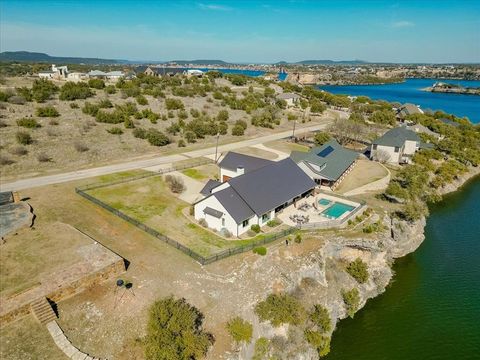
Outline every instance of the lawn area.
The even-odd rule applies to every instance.
[[[276,140],[274,141],[268,142],[263,145],[286,153],[289,154],[293,151],[300,151],[305,152],[309,151],[309,147],[299,144],[284,140]]]
[[[257,157],[269,160],[275,160],[278,156],[276,153],[263,150],[258,148],[252,147],[246,147],[234,150],[235,152],[243,154]]]
[[[384,178],[388,173],[388,172],[380,163],[364,159],[360,159],[352,170],[339,185],[336,191],[342,194],[362,186]]]
[[[217,166],[213,164],[206,164],[208,165],[203,165],[193,168],[185,169],[180,172],[187,176],[200,181],[208,179],[212,179],[219,176],[218,175],[219,171]]]
[[[152,228],[192,249],[203,256],[209,256],[222,250],[247,244],[253,240],[226,240],[189,221],[181,212],[190,205],[173,195],[160,175],[148,178],[91,190],[88,193],[133,218],[144,223]]]

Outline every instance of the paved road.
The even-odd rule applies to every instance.
[[[215,153],[215,146],[173,155],[156,157],[156,158],[136,160],[117,164],[64,173],[18,180],[13,182],[2,184],[0,186],[1,191],[16,191],[29,188],[71,181],[104,175],[119,172],[152,167],[170,163],[186,159],[210,155]],[[292,131],[290,130],[273,134],[218,146],[219,153],[280,139],[285,138],[291,135]],[[305,127],[297,127],[296,135],[308,131],[321,130],[327,126],[329,122]]]

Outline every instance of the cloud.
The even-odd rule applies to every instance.
[[[229,11],[233,10],[231,7],[225,6],[220,5],[210,4],[199,3],[198,6],[201,9],[205,10],[222,11]]]
[[[403,20],[401,21],[397,21],[392,23],[391,26],[394,28],[401,28],[414,27],[415,25],[414,23],[410,21]]]

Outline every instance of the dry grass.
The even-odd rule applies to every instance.
[[[269,142],[263,144],[267,147],[289,154],[293,151],[299,151],[306,152],[310,149],[306,146],[290,142],[291,141],[283,140],[277,140]]]
[[[344,193],[357,188],[364,185],[368,184],[381,179],[388,175],[388,172],[380,163],[364,159],[359,159],[356,165],[353,169],[345,178],[340,184],[336,191],[340,193]]]
[[[243,154],[257,157],[262,158],[269,160],[274,160],[279,156],[275,153],[271,152],[260,149],[253,147],[246,147],[235,150],[235,152]]]

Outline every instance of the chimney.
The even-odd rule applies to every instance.
[[[237,169],[237,175],[243,175],[244,173],[244,167],[242,166],[238,166]]]

